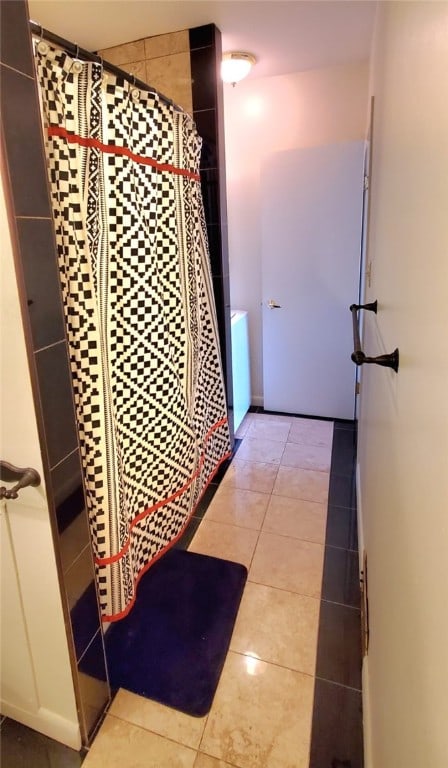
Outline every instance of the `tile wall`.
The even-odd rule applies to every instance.
[[[188,29],[176,32],[151,37],[97,51],[104,59],[152,86],[160,92],[167,96],[191,115],[193,109],[192,102],[189,38]]]
[[[203,138],[201,161],[201,182],[209,244],[212,275],[229,415],[229,424],[233,440],[233,397],[231,357],[231,321],[226,183],[224,125],[223,84],[220,75],[220,68],[222,56],[221,33],[214,24],[194,28],[189,30],[192,86],[193,115],[199,135]]]
[[[83,743],[87,743],[110,698],[105,665],[101,625],[96,596],[93,565],[80,465],[79,451],[58,275],[52,214],[50,203],[28,21],[28,7],[24,0],[1,0],[1,122],[3,153],[6,170],[5,185],[10,194],[10,205],[14,219],[16,268],[32,377],[49,505],[61,586]],[[89,676],[82,672],[85,654],[89,654]]]

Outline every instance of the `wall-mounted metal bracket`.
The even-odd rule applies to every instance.
[[[34,468],[19,468],[1,459],[0,464],[0,481],[5,482],[14,482],[15,484],[12,488],[8,489],[4,486],[0,486],[0,499],[17,499],[19,490],[28,486],[38,487],[42,481],[39,474]]]
[[[378,306],[377,299],[373,302],[363,305],[351,304],[350,309],[352,316],[353,328],[354,350],[351,356],[352,361],[358,366],[365,364],[369,364],[373,363],[382,366],[391,368],[398,373],[399,361],[399,351],[397,347],[392,353],[382,355],[375,357],[370,357],[366,356],[361,347],[359,332],[357,312],[362,309],[377,313]]]

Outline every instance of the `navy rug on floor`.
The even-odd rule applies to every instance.
[[[139,583],[136,603],[128,616],[111,626],[104,637],[111,688],[123,688],[194,716],[204,716],[210,709],[228,649],[239,605],[247,576],[247,570],[243,565],[178,549],[171,549],[144,575]]]

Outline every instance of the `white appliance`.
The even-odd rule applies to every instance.
[[[234,428],[236,432],[242,421],[250,406],[250,373],[249,350],[248,327],[248,315],[247,311],[241,310],[231,310],[231,334],[232,356],[233,398]]]

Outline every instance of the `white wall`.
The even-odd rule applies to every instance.
[[[400,368],[398,373],[367,365],[363,373],[359,435],[360,500],[362,533],[369,563],[370,648],[364,671],[367,768],[445,768],[448,764],[448,258],[448,3],[389,2],[380,4],[372,81],[374,99],[373,162],[371,180],[371,218],[368,257],[372,262],[372,283],[365,300],[379,299],[378,318],[366,313],[365,351],[372,355],[400,348]]]
[[[224,91],[227,189],[231,303],[234,309],[248,309],[251,356],[252,404],[262,404],[263,392],[262,374],[261,271],[260,167],[273,152],[331,143],[364,139],[366,122],[368,89],[368,63],[363,61],[358,63],[267,78],[244,80],[235,87],[226,84]]]
[[[43,483],[37,488],[29,487],[21,491],[18,500],[0,501],[1,533],[0,641],[1,657],[0,712],[76,749],[81,745],[78,718],[49,515],[33,398],[14,267],[10,233],[6,213],[3,185],[0,177],[0,239],[2,246],[0,287],[1,291],[0,351],[1,367],[1,411],[0,457],[19,467],[34,467],[39,473]]]

